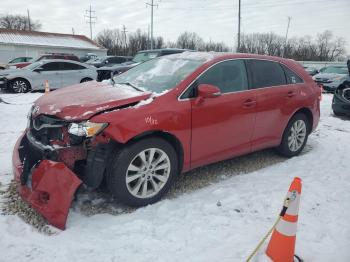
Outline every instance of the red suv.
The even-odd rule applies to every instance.
[[[114,78],[110,83],[89,82],[58,90],[42,96],[35,103],[29,114],[28,127],[18,141],[14,150],[13,161],[15,176],[21,196],[43,214],[51,223],[62,228],[66,219],[61,218],[67,212],[75,190],[81,184],[91,188],[98,188],[103,180],[112,194],[123,203],[134,206],[141,206],[156,202],[167,192],[177,175],[194,168],[266,148],[275,148],[283,155],[289,157],[298,155],[305,146],[308,136],[317,126],[319,119],[321,90],[300,65],[294,61],[276,57],[242,54],[225,54],[187,52],[163,57],[145,62]]]

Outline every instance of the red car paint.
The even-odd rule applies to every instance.
[[[168,134],[177,140],[180,145],[179,153],[183,158],[181,170],[185,172],[193,168],[265,148],[278,146],[281,142],[283,132],[292,116],[299,110],[307,110],[312,116],[312,129],[316,129],[320,114],[320,90],[315,83],[299,64],[291,60],[273,57],[243,54],[216,54],[166,94],[154,97],[152,102],[139,106],[134,106],[140,101],[151,98],[151,94],[143,92],[131,92],[102,83],[90,82],[68,88],[64,88],[43,96],[36,101],[33,117],[40,115],[49,115],[72,122],[86,120],[98,123],[108,123],[108,127],[104,129],[102,133],[92,139],[92,144],[103,143],[114,141],[120,144],[126,144],[136,137],[153,132],[160,132]],[[285,65],[303,78],[304,83],[275,86],[270,88],[252,89],[242,92],[222,94],[214,98],[203,98],[179,99],[184,90],[203,72],[211,66],[221,61],[236,59],[253,59],[251,58],[275,61]],[[22,137],[14,148],[13,163],[17,182],[20,181],[22,163],[18,154],[18,148]],[[72,163],[68,163],[74,154],[68,149],[60,152],[59,159],[72,170]],[[61,176],[68,176],[72,184],[77,185],[72,176],[73,172],[63,167]],[[57,202],[60,210],[67,209],[66,200],[66,195],[62,194],[62,206]],[[33,205],[46,217],[52,210]],[[43,168],[39,167],[40,177],[44,174],[49,166],[48,162]],[[19,184],[19,191],[29,190],[27,186]],[[84,152],[78,154],[78,159],[83,159]],[[65,221],[62,217],[57,224],[61,225]],[[50,187],[48,194],[52,194],[54,189]],[[68,195],[69,200],[72,196],[72,190]],[[205,88],[211,90],[212,85]],[[53,176],[52,180],[60,178]],[[58,163],[49,163],[54,166]],[[26,195],[22,195],[26,200]]]

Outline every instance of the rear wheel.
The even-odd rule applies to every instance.
[[[112,194],[118,199],[125,204],[133,206],[143,206],[157,202],[169,189],[172,184],[175,177],[178,173],[178,160],[176,152],[172,146],[165,140],[157,137],[151,137],[130,144],[114,154],[107,171],[107,185]]]
[[[303,114],[300,113],[293,116],[289,122],[283,134],[282,141],[278,149],[279,153],[287,157],[292,157],[298,155],[303,149],[307,141],[310,131],[308,118]]]
[[[16,93],[25,93],[29,91],[30,91],[30,85],[28,81],[27,80],[18,78],[19,79],[15,79],[10,82],[10,90]]]
[[[339,112],[335,110],[333,110],[334,115],[337,116],[344,116],[344,114]]]

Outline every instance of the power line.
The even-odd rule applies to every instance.
[[[88,20],[87,22],[90,26],[90,38],[92,41],[92,24],[95,24],[97,19],[97,17],[92,15],[93,14],[95,14],[95,11],[93,11],[91,5],[90,6],[89,10],[85,10],[85,18],[89,19]]]
[[[153,20],[154,8],[155,6],[158,7],[158,4],[154,4],[154,0],[151,0],[151,3],[146,3],[146,6],[150,6],[151,8],[151,51],[153,48]]]

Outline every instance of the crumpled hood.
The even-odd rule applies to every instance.
[[[116,87],[108,83],[102,82],[91,81],[69,87],[59,89],[42,96],[35,102],[32,114],[35,115],[43,114],[48,115],[52,115],[65,120],[86,120],[100,112],[139,102],[150,97],[152,93],[146,92],[142,92],[135,90],[128,86],[124,85]]]

